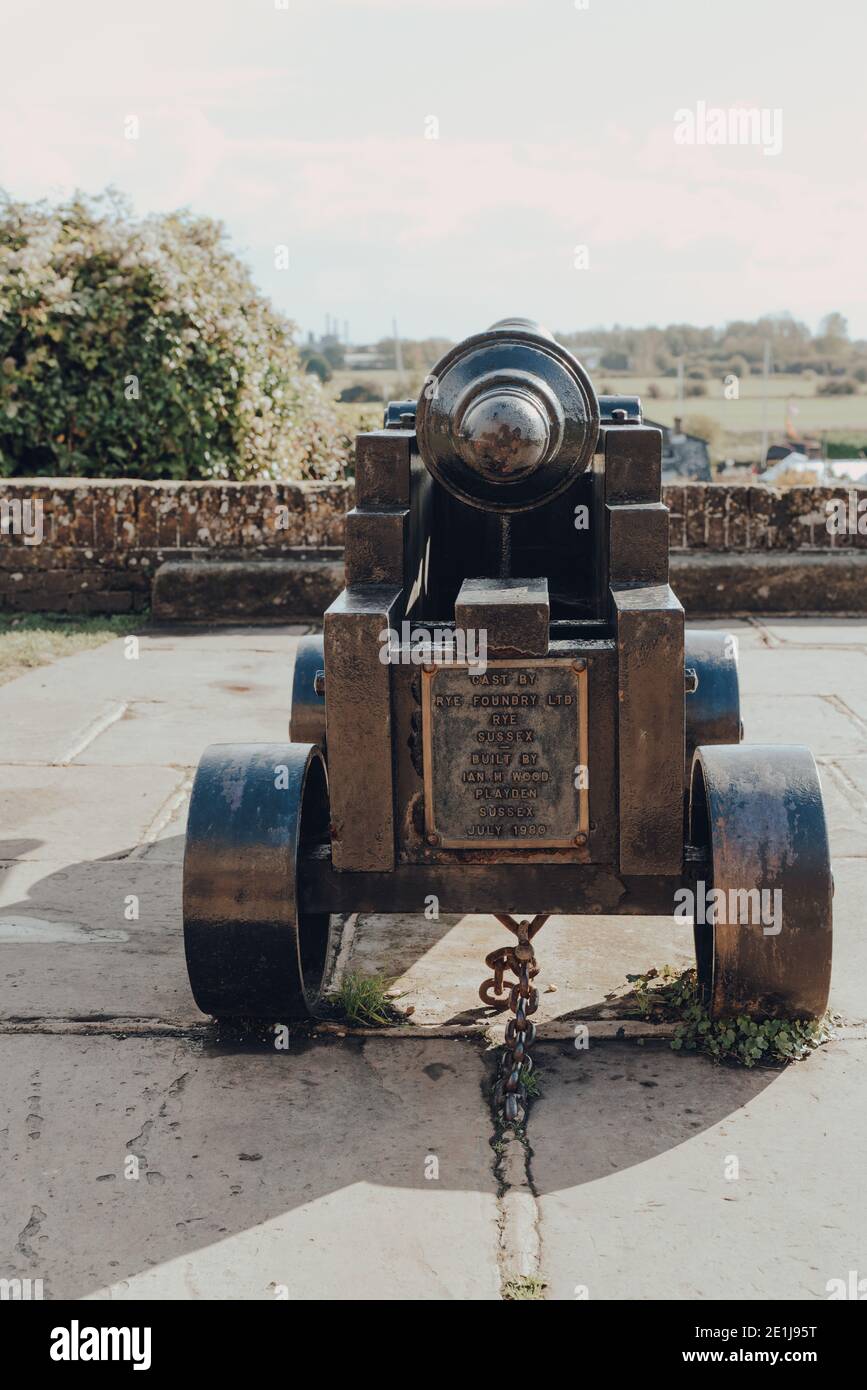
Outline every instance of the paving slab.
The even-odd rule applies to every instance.
[[[867,755],[828,760],[831,773],[837,777],[842,790],[854,813],[858,815],[864,814],[867,809]],[[862,853],[867,853],[867,845],[862,844]]]
[[[0,863],[19,859],[76,862],[126,854],[145,838],[178,787],[184,784],[184,774],[171,767],[143,766],[117,773],[99,766],[36,766],[6,765],[0,789]]]
[[[847,757],[867,754],[867,725],[855,718],[850,711],[819,695],[785,695],[757,694],[748,692],[742,702],[742,715],[745,728],[745,741],[755,743],[797,743],[807,745],[816,757]]]
[[[0,763],[98,762],[109,765],[158,763],[194,767],[208,741],[287,738],[292,666],[297,638],[286,636],[279,648],[231,648],[142,645],[137,659],[127,659],[123,639],[68,657],[50,668],[39,668],[0,688]],[[201,737],[194,736],[195,727],[201,725]]]
[[[59,764],[96,721],[111,717],[118,707],[118,701],[77,687],[73,682],[66,684],[57,668],[66,662],[30,672],[0,687],[0,764]]]
[[[757,630],[766,635],[772,642],[787,646],[804,645],[813,648],[840,647],[856,647],[867,648],[867,618],[837,618],[830,616],[824,618],[796,618],[784,620],[761,618],[755,620]]]
[[[514,939],[490,915],[443,916],[436,922],[420,916],[362,914],[358,920],[345,968],[388,976],[400,992],[400,1008],[413,1008],[412,1023],[422,1025],[482,1022],[496,1016],[479,1000],[478,989],[490,972],[485,965],[486,954]],[[691,924],[670,918],[583,916],[549,918],[536,941],[541,972],[535,982],[540,992],[537,1026],[587,1011],[603,1017],[615,1017],[617,1010],[606,1001],[606,995],[627,989],[626,975],[669,964],[680,970],[694,964]]]
[[[180,865],[132,858],[102,862],[24,861],[0,869],[0,1019],[155,1019],[177,1026],[203,1022],[189,989],[184,959]]]
[[[854,1024],[867,1021],[867,933],[865,929],[864,905],[867,900],[867,858],[839,858],[834,860],[833,867],[835,889],[833,909],[834,915],[834,937],[830,1005],[847,1023]]]
[[[863,682],[852,686],[846,686],[841,683],[838,688],[839,693],[837,699],[841,707],[846,710],[852,720],[857,723],[862,730],[867,728],[867,691]]]
[[[156,764],[194,770],[205,748],[212,743],[288,742],[288,703],[277,701],[277,692],[251,689],[233,700],[206,701],[192,696],[182,711],[168,701],[134,701],[126,707],[122,716],[74,760],[78,766],[145,767]]]
[[[1,1266],[5,1277],[42,1278],[45,1298],[372,1299],[491,1299],[499,1297],[496,1186],[492,1175],[491,1118],[482,1087],[487,1068],[481,1049],[464,1041],[318,1043],[281,1052],[212,1052],[184,1041],[32,1036],[0,1038],[0,1091],[5,1128],[0,1133],[4,1179],[0,1193]]]
[[[835,759],[821,758],[818,762],[832,857],[861,857],[867,854],[867,758],[839,758]]]
[[[865,1045],[838,1043],[785,1070],[746,1071],[672,1053],[664,1044],[593,1044],[584,1053],[568,1047],[537,1048],[544,1096],[532,1112],[532,1176],[538,1195],[541,1273],[548,1283],[547,1297],[558,1299],[826,1299],[828,1281],[867,1267],[867,1206],[864,1202],[864,1154],[867,1143],[867,1109],[863,1104]]]
[[[739,651],[739,676],[742,697],[764,697],[770,695],[835,695],[845,693],[846,698],[857,692],[867,698],[867,648],[850,650],[840,646],[834,647],[832,659],[814,648],[781,646],[776,648],[762,646]]]

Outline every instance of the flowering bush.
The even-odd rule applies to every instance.
[[[183,212],[135,220],[125,202],[112,191],[94,200],[78,195],[62,206],[17,203],[0,193],[0,474],[27,474],[238,479],[334,478],[344,471],[348,441],[319,383],[304,373],[292,339],[293,325],[256,292],[246,268],[228,248],[221,224]]]

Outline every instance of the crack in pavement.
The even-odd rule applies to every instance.
[[[848,772],[844,764],[835,758],[829,758],[821,761],[820,769],[827,769],[841,793],[855,811],[861,813],[867,813],[867,797]],[[838,855],[834,858],[846,857],[850,858],[859,856],[842,856]]]
[[[110,727],[124,717],[130,706],[130,702],[125,700],[118,703],[113,703],[106,708],[79,732],[68,749],[53,765],[61,767],[67,767],[102,734]]]
[[[810,651],[814,650],[834,652],[843,651],[858,652],[867,656],[867,641],[847,643],[835,643],[816,641],[796,641],[786,638],[782,638],[769,630],[758,616],[746,614],[744,618],[757,632],[763,645],[770,649],[782,649],[796,651]],[[825,615],[845,619],[847,615],[843,614]],[[791,615],[780,615],[781,619],[788,617],[791,621]],[[860,613],[849,616],[861,617]]]
[[[160,835],[174,820],[178,812],[190,796],[192,788],[192,773],[188,768],[182,774],[172,791],[158,809],[145,831],[142,840],[125,854],[114,857],[129,860],[137,860],[144,859],[157,841]]]
[[[867,721],[855,711],[837,694],[822,694],[818,697],[832,706],[835,710],[853,723],[863,734],[867,735]]]
[[[133,1039],[137,1037],[168,1037],[192,1042],[219,1041],[217,1026],[213,1021],[174,1023],[168,1020],[119,1015],[96,1015],[91,1018],[41,1018],[29,1016],[13,1016],[0,1020],[0,1036],[107,1036]],[[423,1041],[435,1039],[477,1039],[499,1047],[498,1029],[485,1024],[455,1025],[410,1025],[386,1028],[365,1028],[329,1021],[298,1032],[297,1036],[315,1043],[348,1037]],[[603,1020],[585,1019],[591,1038],[596,1041],[620,1041],[640,1039],[670,1040],[674,1037],[677,1023],[648,1023],[630,1018]],[[572,1040],[575,1035],[575,1021],[554,1021],[545,1025],[539,1036],[541,1042]],[[841,1040],[867,1040],[867,1025],[860,1023],[836,1025],[835,1034]]]
[[[503,1049],[497,1047],[488,1053],[488,1068],[482,1080],[483,1098],[490,1111],[493,1128],[489,1142],[492,1150],[491,1171],[496,1187],[498,1244],[497,1261],[501,1298],[506,1299],[509,1285],[541,1278],[540,1210],[532,1170],[533,1151],[528,1138],[528,1127],[533,1101],[528,1101],[523,1128],[505,1123],[496,1103],[496,1083]]]

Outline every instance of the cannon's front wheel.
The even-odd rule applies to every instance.
[[[796,746],[722,745],[697,748],[693,762],[690,807],[690,839],[705,855],[695,886],[695,935],[698,978],[713,1016],[816,1019],[827,1007],[831,968],[833,883],[821,787],[814,759],[808,749]]]
[[[212,745],[202,754],[191,795],[184,865],[183,900],[185,948],[192,993],[201,1010],[218,1018],[246,1017],[283,1021],[308,1017],[319,1002],[329,954],[332,921],[328,914],[301,912],[298,899],[298,859],[304,847],[327,837],[329,820],[327,776],[322,754],[313,744]]]
[[[299,640],[295,652],[289,725],[289,740],[293,742],[317,744],[325,756],[326,727],[324,685],[324,638],[320,633],[307,636]]]

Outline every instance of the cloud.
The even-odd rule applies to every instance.
[[[473,300],[485,284],[507,310],[512,297],[557,322],[693,317],[706,321],[780,306],[815,317],[836,303],[850,316],[855,332],[867,329],[861,269],[867,183],[852,179],[853,144],[824,148],[820,136],[806,125],[786,125],[783,154],[768,160],[757,147],[677,147],[671,119],[632,128],[615,113],[602,113],[592,129],[578,120],[554,140],[465,139],[443,111],[439,140],[425,140],[422,107],[416,135],[304,139],[292,134],[286,112],[255,102],[273,89],[273,73],[244,65],[220,72],[186,73],[173,101],[161,81],[142,104],[111,79],[96,105],[0,109],[0,183],[22,197],[116,184],[130,193],[140,213],[184,205],[224,218],[257,276],[278,298],[288,290],[273,275],[273,245],[288,243],[295,273],[290,310],[310,315],[313,302],[357,307],[386,292],[394,302],[418,303],[417,315]],[[576,243],[590,246],[591,276],[582,278],[571,266]],[[132,110],[142,123],[138,141],[124,140],[123,119]],[[452,327],[442,318],[432,328]]]

